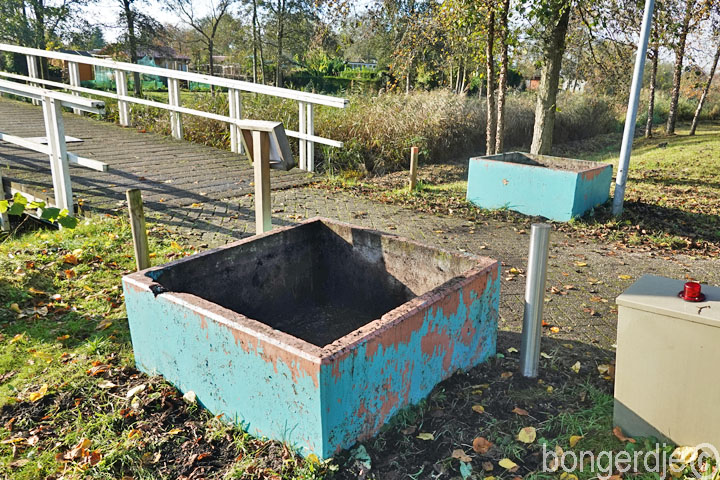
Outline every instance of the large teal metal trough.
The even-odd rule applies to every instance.
[[[423,399],[435,385],[458,369],[471,368],[495,353],[500,283],[497,260],[447,252],[390,235],[323,219],[313,219],[296,226],[279,229],[200,254],[123,277],[125,298],[137,366],[148,374],[161,374],[183,392],[192,390],[205,407],[229,421],[240,422],[250,433],[289,442],[303,453],[326,458],[374,434],[399,409]]]
[[[612,174],[612,165],[603,163],[515,152],[496,155],[471,158],[469,164],[467,195],[468,201],[487,209],[505,208],[529,215],[535,215],[558,221],[566,221],[583,215],[592,208],[607,201]]]

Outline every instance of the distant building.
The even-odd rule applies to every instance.
[[[373,69],[377,68],[377,61],[375,60],[366,61],[360,60],[355,61],[348,61],[346,66],[352,69],[360,69],[362,68]]]
[[[85,81],[94,80],[95,76],[93,66],[87,64],[79,63],[78,65],[80,77],[80,81]],[[50,59],[49,63],[54,66],[62,69],[64,78],[69,78],[68,67],[68,61],[55,59]],[[58,52],[92,58],[93,54],[87,51],[67,49],[59,49]]]
[[[138,58],[144,59],[148,64],[151,59],[153,65],[158,67],[182,71],[188,71],[188,66],[190,62],[190,58],[186,56],[177,53],[172,47],[164,46],[141,49],[138,53]]]

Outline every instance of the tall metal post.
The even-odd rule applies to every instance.
[[[542,320],[550,233],[551,229],[550,224],[532,224],[525,294],[525,306],[523,322],[522,340],[520,366],[522,375],[531,378],[537,377],[538,373],[542,325]]]
[[[627,177],[637,114],[640,93],[646,57],[647,47],[651,28],[654,6],[654,0],[646,0],[642,26],[636,56],[633,77],[625,123],[614,194],[612,211],[613,215],[618,216],[622,214]]]

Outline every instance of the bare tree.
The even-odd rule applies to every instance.
[[[209,74],[214,75],[214,58],[215,38],[218,30],[218,26],[236,0],[213,0],[209,2],[210,6],[210,13],[204,16],[199,15],[194,9],[193,0],[166,0],[166,8],[173,12],[180,17],[182,21],[199,33],[208,51],[209,59]]]
[[[653,39],[654,41],[651,50],[651,71],[649,87],[649,96],[647,116],[645,135],[646,138],[652,138],[653,135],[652,130],[653,126],[654,108],[655,95],[659,57],[659,36],[657,22],[656,23],[653,32]]]
[[[666,135],[674,134],[677,118],[677,113],[685,51],[688,34],[689,34],[697,0],[687,0],[685,3],[685,10],[683,14],[682,21],[679,27],[677,39],[674,51],[675,55],[675,60],[673,72],[673,84],[671,94],[671,98],[666,127]]]
[[[503,0],[502,10],[500,15],[499,28],[501,50],[500,69],[498,82],[496,132],[495,153],[502,153],[504,148],[505,103],[508,78],[508,52],[509,30],[508,19],[510,8],[510,0]]]
[[[487,85],[486,100],[487,109],[486,124],[486,155],[490,155],[495,154],[497,113],[495,99],[495,84],[494,57],[493,53],[494,47],[495,25],[495,12],[493,3],[488,3],[489,11],[486,28],[487,33],[486,54],[486,81]]]
[[[720,57],[720,43],[718,43],[711,67],[708,78],[697,106],[693,119],[689,135],[695,135],[695,133],[699,119],[700,114],[710,89]]]

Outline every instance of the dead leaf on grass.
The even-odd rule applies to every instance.
[[[518,440],[524,443],[529,444],[534,442],[536,438],[536,429],[531,426],[521,429],[517,436]]]
[[[485,408],[481,405],[477,404],[472,406],[472,410],[476,412],[477,413],[483,413],[485,412]]]
[[[453,459],[454,458],[466,463],[470,463],[473,459],[465,453],[462,449],[454,449],[451,455]]]
[[[41,399],[47,394],[48,388],[48,384],[43,384],[37,391],[30,393],[29,397],[29,401],[34,402],[35,402]]]
[[[569,440],[569,444],[571,448],[574,448],[583,437],[584,436],[574,435],[572,436],[571,436]]]
[[[518,468],[518,465],[514,462],[508,458],[502,458],[498,463],[499,465],[507,470],[512,471]]]
[[[636,443],[636,440],[630,437],[627,437],[619,426],[615,426],[612,431],[614,435],[619,441],[624,442]]]
[[[578,374],[581,368],[581,363],[578,361],[570,367],[573,372],[577,374]]]
[[[417,435],[417,437],[418,439],[426,441],[430,441],[434,440],[435,436],[431,433],[421,433]]]
[[[489,441],[484,437],[476,437],[473,441],[473,449],[476,453],[483,454],[487,453],[493,445],[493,443]]]
[[[529,416],[529,414],[527,410],[517,407],[515,407],[511,412],[521,416]]]

